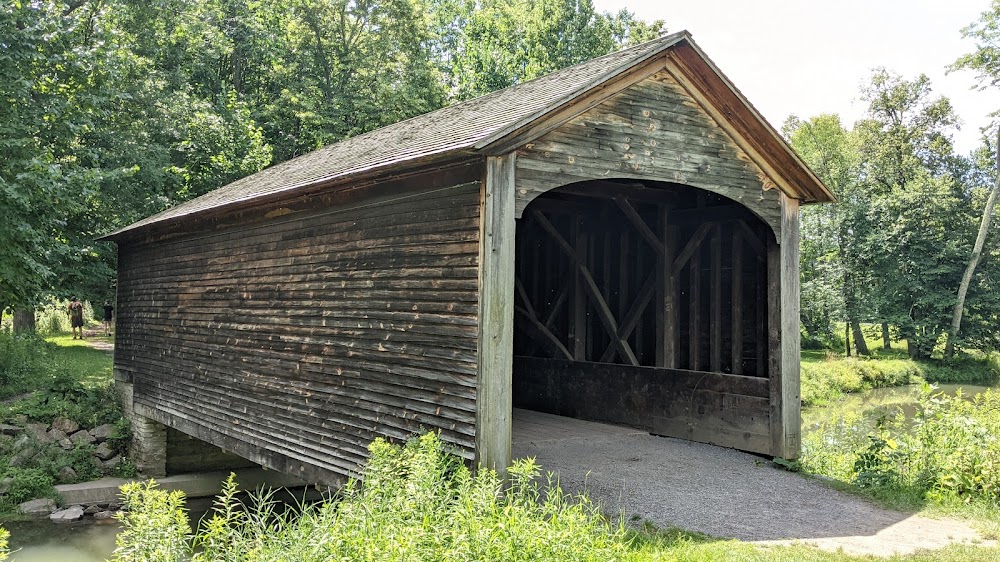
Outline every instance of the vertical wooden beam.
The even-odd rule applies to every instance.
[[[512,371],[513,338],[515,237],[514,191],[515,173],[515,155],[487,158],[481,198],[481,227],[479,265],[479,311],[477,363],[478,369],[476,403],[476,459],[479,466],[505,473],[511,459]]]
[[[688,369],[698,371],[700,367],[701,305],[701,246],[694,250],[689,260],[689,362]]]
[[[587,333],[588,329],[587,306],[587,298],[581,274],[575,264],[572,268],[573,274],[573,295],[570,310],[570,329],[572,333],[571,343],[574,360],[584,362],[587,358]],[[574,242],[576,257],[582,263],[586,263],[588,254],[588,237],[582,226],[579,218],[577,218],[574,229],[576,234]]]
[[[629,260],[631,256],[629,245],[630,238],[628,230],[623,229],[620,234],[618,251],[617,278],[618,282],[617,289],[617,308],[616,312],[619,318],[623,318],[628,310],[628,300],[630,292],[630,272],[635,266]]]
[[[671,301],[668,293],[667,282],[673,267],[668,265],[673,261],[667,259],[665,242],[667,238],[668,222],[668,207],[662,204],[657,206],[659,236],[664,245],[664,251],[657,258],[655,263],[656,273],[656,288],[654,320],[655,324],[655,344],[654,367],[666,367],[668,350],[667,335],[667,308]]]
[[[800,448],[800,381],[799,284],[799,202],[782,194],[781,199],[782,218],[781,222],[780,245],[769,243],[768,252],[769,335],[770,345],[771,427],[773,454],[788,459],[798,458]]]
[[[716,223],[710,243],[710,316],[709,320],[710,328],[710,370],[714,372],[721,372],[722,338],[722,225]]]
[[[638,296],[644,285],[640,285],[642,274],[645,270],[647,252],[640,237],[635,237],[633,246],[628,249],[630,255],[634,256],[629,264],[633,272],[629,289],[629,294]],[[635,342],[634,349],[641,365],[649,365],[645,343],[645,324],[642,313],[637,320],[633,333]],[[651,299],[655,294],[657,285],[654,274],[652,281]]]
[[[731,256],[732,260],[731,271],[731,341],[732,345],[731,358],[731,374],[742,375],[744,371],[743,366],[743,297],[744,293],[743,280],[743,259],[744,245],[740,229],[734,228],[732,234],[732,243]]]
[[[768,320],[767,316],[768,304],[767,248],[763,248],[763,261],[755,259],[755,280],[754,284],[755,296],[755,312],[754,337],[756,367],[755,376],[766,376],[767,370]]]
[[[678,270],[673,265],[676,258],[677,244],[677,228],[669,224],[669,209],[665,205],[661,212],[661,235],[663,239],[664,251],[658,266],[660,294],[658,311],[656,319],[658,329],[657,342],[657,365],[666,368],[678,368],[679,334]]]

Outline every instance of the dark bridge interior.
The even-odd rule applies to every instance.
[[[753,450],[768,446],[768,324],[767,251],[774,239],[769,227],[739,203],[703,190],[678,184],[628,181],[588,181],[556,189],[531,202],[518,222],[515,278],[514,406],[585,419],[623,423],[666,434]],[[736,440],[700,437],[717,431],[732,432]]]

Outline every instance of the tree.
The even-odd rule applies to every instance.
[[[504,88],[613,51],[625,46],[656,38],[664,32],[663,21],[647,23],[637,19],[625,9],[616,14],[596,12],[591,0],[486,0],[479,2],[456,0],[432,0],[430,7],[430,17],[437,41],[433,50],[452,99],[463,100]]]
[[[966,69],[975,71],[980,79],[980,89],[1000,86],[1000,0],[994,0],[990,9],[981,14],[980,19],[962,30],[963,37],[975,39],[977,43],[975,51],[961,57],[951,66],[950,70]],[[997,197],[1000,192],[1000,128],[998,128],[998,141],[994,148],[996,152],[996,176],[993,187],[984,207],[979,229],[973,251],[959,286],[957,300],[954,309],[945,352],[947,356],[952,356],[958,343],[962,320],[965,312],[966,297],[973,277],[982,257]]]
[[[829,347],[836,338],[833,329],[834,321],[858,317],[855,310],[847,310],[847,305],[856,306],[857,298],[847,293],[854,291],[847,263],[850,253],[853,210],[859,203],[856,176],[858,163],[854,137],[842,125],[838,115],[825,114],[804,121],[792,116],[784,124],[783,133],[795,150],[839,198],[836,204],[804,207],[802,211],[801,276],[802,324],[806,332],[806,341]]]
[[[0,208],[0,307],[30,307],[48,295],[75,293],[101,299],[111,297],[115,264],[114,245],[94,243],[96,237],[279,162],[361,133],[442,107],[451,99],[454,80],[470,85],[469,93],[492,90],[614,49],[618,45],[655,36],[663,23],[646,24],[624,11],[616,15],[596,13],[590,1],[536,0],[469,2],[462,0],[254,0],[43,0],[15,1],[0,5]],[[495,40],[479,46],[478,37]]]
[[[991,191],[986,203],[973,251],[959,286],[957,299],[952,316],[952,321],[946,345],[945,355],[949,357],[953,356],[957,339],[960,331],[966,297],[972,278],[981,259],[983,250],[990,225],[997,197],[1000,192],[1000,150],[997,150],[997,173],[995,185]],[[998,131],[998,142],[996,146],[1000,146],[1000,131]]]
[[[993,0],[989,9],[981,13],[979,20],[971,24],[962,30],[962,36],[976,41],[976,49],[971,53],[962,56],[951,65],[950,70],[966,69],[975,71],[980,79],[980,89],[1000,86],[1000,0]]]
[[[0,136],[0,212],[4,218],[0,226],[0,309],[10,306],[29,310],[58,277],[58,264],[73,259],[78,250],[68,238],[67,230],[72,220],[82,212],[100,173],[81,164],[78,138],[93,128],[93,116],[103,102],[102,93],[95,90],[89,80],[90,74],[101,58],[100,50],[79,40],[87,33],[87,22],[91,15],[87,7],[56,2],[13,3],[0,5],[0,32],[4,48],[0,50]]]
[[[971,227],[970,198],[959,180],[968,163],[955,154],[950,136],[959,121],[946,97],[934,97],[929,79],[922,75],[912,80],[906,80],[885,70],[877,70],[861,96],[869,103],[868,116],[855,125],[860,151],[859,183],[870,198],[864,216],[868,226],[859,238],[859,267],[870,273],[875,281],[869,301],[875,319],[895,324],[908,343],[912,358],[928,358],[940,335],[945,331],[965,253],[963,243]]]

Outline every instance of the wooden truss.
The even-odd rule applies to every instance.
[[[642,196],[635,201],[623,192],[604,196],[603,206],[570,201],[536,201],[522,219],[535,232],[543,232],[545,240],[519,240],[519,259],[531,259],[523,253],[544,252],[544,262],[561,257],[563,275],[551,274],[544,299],[528,288],[539,283],[534,278],[553,268],[553,263],[540,264],[537,271],[522,266],[515,277],[515,326],[549,357],[575,361],[618,362],[634,366],[650,366],[742,374],[749,359],[753,373],[764,373],[766,364],[766,289],[762,273],[766,265],[766,244],[745,211],[735,204],[691,209],[671,209],[661,196],[655,203]],[[654,326],[654,353],[640,353],[630,341],[643,326]],[[618,257],[609,250],[608,237],[620,237]],[[603,260],[594,260],[599,239],[604,240]],[[604,335],[598,339],[593,331],[599,325]],[[601,208],[600,220],[594,220],[594,208]],[[609,272],[610,267],[618,267],[617,278]],[[746,350],[748,337],[756,343]],[[562,218],[560,230],[553,217]],[[589,313],[596,315],[597,323],[590,321]],[[603,268],[603,275],[595,273],[595,268]],[[686,325],[681,327],[683,309]]]

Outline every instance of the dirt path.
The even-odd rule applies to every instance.
[[[84,332],[85,339],[84,340],[90,347],[113,354],[114,350],[114,343],[99,338],[104,337],[104,331],[102,327],[98,329],[85,329]]]
[[[565,490],[573,492],[584,490],[608,512],[635,516],[661,527],[678,527],[715,536],[764,543],[800,542],[855,554],[891,555],[909,553],[919,549],[936,549],[955,542],[973,543],[981,541],[978,533],[964,522],[934,519],[883,509],[857,497],[828,488],[818,481],[772,467],[759,457],[737,451],[675,439],[658,437],[632,430],[518,410],[514,414],[514,458],[534,456],[544,469],[556,472]]]

